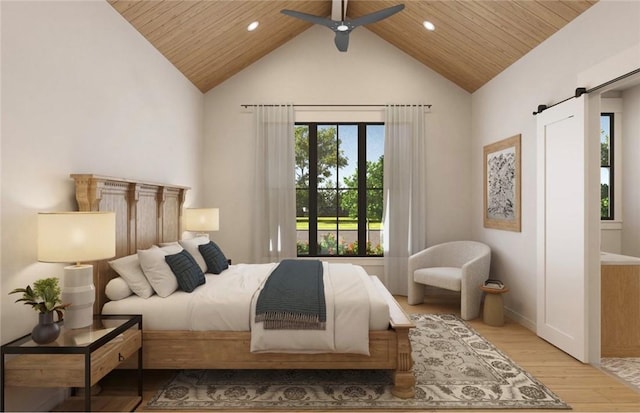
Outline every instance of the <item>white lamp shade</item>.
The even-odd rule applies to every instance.
[[[190,208],[185,210],[184,215],[184,229],[188,231],[206,232],[219,230],[219,208]]]
[[[56,212],[54,213],[38,213],[38,260],[45,262],[61,262],[78,263],[115,257],[115,212]]]

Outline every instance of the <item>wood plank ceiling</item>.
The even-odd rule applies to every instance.
[[[473,92],[590,7],[596,0],[407,0],[403,11],[377,23],[365,26],[369,30],[469,92]],[[279,10],[290,9],[320,16],[331,16],[332,0],[108,0],[110,4],[191,81],[204,93],[208,91],[310,27],[309,23],[281,14]],[[350,0],[347,4],[347,18],[352,19],[401,3],[403,0]],[[429,19],[436,27],[436,31],[426,31],[421,23]],[[252,21],[259,21],[259,28],[253,32],[246,31]]]

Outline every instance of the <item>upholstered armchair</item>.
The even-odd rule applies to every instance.
[[[475,319],[479,315],[482,292],[479,288],[489,276],[491,253],[490,247],[482,243],[473,241],[455,241],[436,245],[419,252],[409,257],[408,266],[408,304],[413,305],[424,302],[425,285],[428,285],[449,290],[460,292],[461,304],[461,317],[465,320]]]

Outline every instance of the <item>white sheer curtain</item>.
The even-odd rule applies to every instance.
[[[257,105],[254,110],[255,138],[255,180],[253,214],[255,232],[252,238],[253,246],[252,253],[254,262],[259,263],[280,261],[280,259],[296,257],[295,167],[294,142],[294,111],[292,105]]]
[[[425,123],[425,105],[387,105],[385,111],[384,177],[383,179],[384,199],[383,221],[384,227],[384,283],[393,294],[407,295],[408,291],[407,273],[408,269],[408,256],[426,247],[426,193],[427,189]]]

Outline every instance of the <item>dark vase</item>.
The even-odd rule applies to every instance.
[[[60,328],[58,324],[53,321],[53,312],[46,312],[44,313],[39,313],[39,323],[33,328],[31,336],[32,340],[38,344],[47,344],[52,342],[56,340],[60,333]]]

